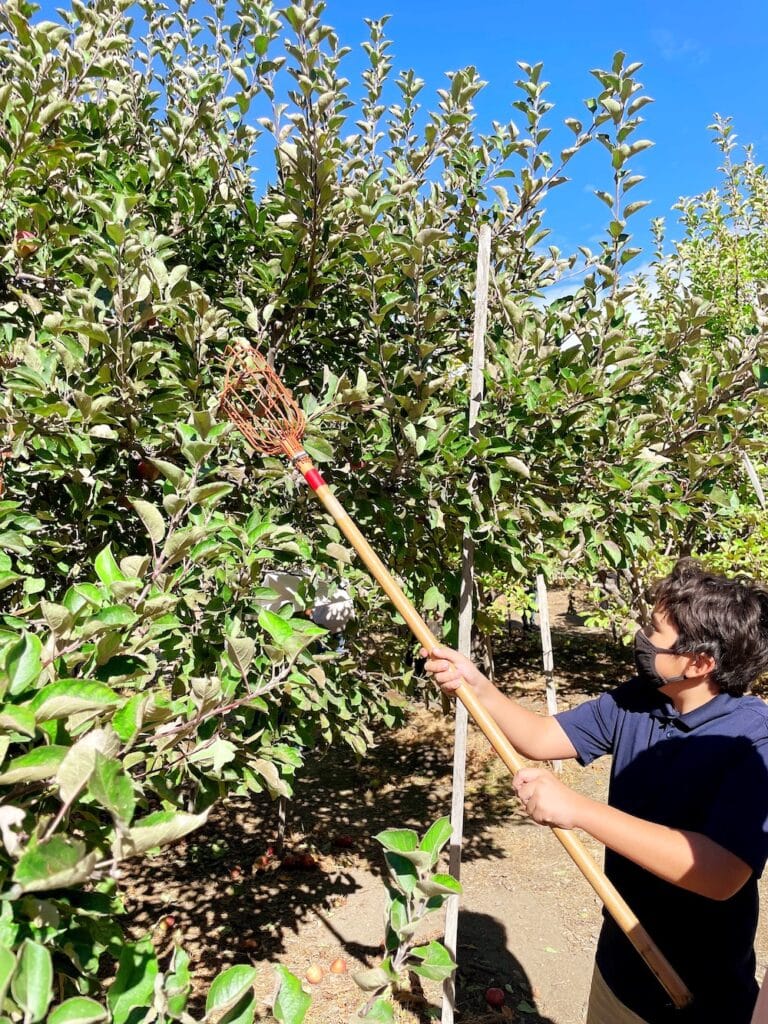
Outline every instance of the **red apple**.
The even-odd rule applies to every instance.
[[[137,473],[140,478],[148,482],[154,482],[159,477],[160,473],[158,469],[150,462],[144,459],[140,459],[137,465]]]
[[[13,246],[14,251],[20,259],[24,259],[35,253],[39,247],[40,243],[36,235],[30,231],[21,229],[16,231],[14,235]]]
[[[505,1002],[505,993],[502,989],[495,987],[487,988],[485,995],[486,1002],[491,1006],[497,1009],[503,1006]]]

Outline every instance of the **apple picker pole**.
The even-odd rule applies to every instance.
[[[301,444],[307,422],[292,395],[257,349],[242,343],[228,350],[229,361],[220,403],[221,410],[237,427],[255,451],[271,455],[284,454],[301,473],[309,486],[337,524],[417,639],[428,652],[440,645],[427,625],[331,491]],[[554,833],[608,910],[677,1006],[681,1008],[690,1002],[691,996],[685,985],[642,926],[636,916],[572,831],[553,828]],[[471,687],[463,683],[454,691],[510,771],[515,773],[525,764],[497,724],[481,704]]]

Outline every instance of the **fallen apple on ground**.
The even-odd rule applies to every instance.
[[[491,987],[486,990],[485,997],[487,1003],[494,1008],[499,1008],[503,1006],[505,1002],[505,994],[502,989],[495,987]]]

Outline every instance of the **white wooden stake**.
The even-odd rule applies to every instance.
[[[766,499],[759,477],[753,464],[747,453],[743,451],[742,457],[745,468],[756,495],[761,508],[766,509]]]
[[[469,432],[474,433],[484,390],[485,338],[487,323],[487,301],[490,266],[491,230],[487,223],[480,228],[478,243],[469,416]],[[455,719],[451,817],[452,833],[449,852],[449,871],[456,878],[460,878],[466,774],[466,750],[468,714],[464,705],[457,701]],[[459,616],[459,652],[471,657],[474,577],[474,541],[465,533],[462,554],[462,575]],[[446,907],[445,946],[457,962],[457,943],[459,896],[449,896]],[[444,981],[441,1024],[453,1024],[455,1005],[455,974]],[[476,483],[473,473],[468,484],[470,492],[474,491]]]
[[[538,574],[536,580],[537,600],[545,681],[547,711],[550,716],[557,713],[557,706],[556,685],[554,679],[554,673],[553,654],[548,603],[548,595],[545,578],[542,574]],[[553,770],[558,774],[562,771],[562,761],[556,759],[553,763]]]

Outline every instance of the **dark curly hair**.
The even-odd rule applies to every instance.
[[[684,654],[708,654],[714,658],[716,666],[712,679],[723,692],[736,696],[742,696],[758,678],[768,671],[768,588],[744,577],[730,578],[710,572],[692,558],[685,558],[678,561],[670,574],[656,585],[652,592],[656,607],[663,611],[679,633],[674,652]]]

